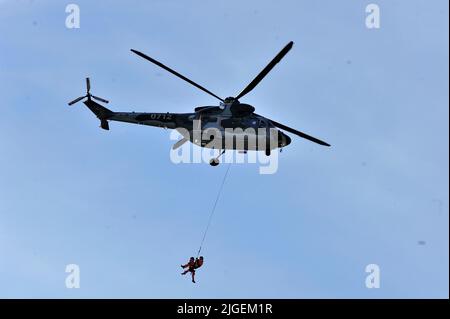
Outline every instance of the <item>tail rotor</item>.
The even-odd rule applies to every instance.
[[[90,84],[90,79],[88,78],[86,78],[86,86],[87,90],[86,95],[79,97],[68,103],[69,107],[70,106],[84,99],[84,98],[88,98],[89,101],[91,98],[99,101],[105,103],[109,103],[109,101],[105,99],[92,95],[90,92],[91,85]]]

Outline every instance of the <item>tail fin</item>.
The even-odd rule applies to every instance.
[[[83,103],[100,119],[107,119],[111,117],[114,113],[114,112],[101,105],[90,99],[89,99]]]
[[[83,103],[100,119],[101,123],[100,127],[106,130],[109,130],[109,125],[107,119],[114,115],[114,112],[90,99],[89,99],[84,102]]]

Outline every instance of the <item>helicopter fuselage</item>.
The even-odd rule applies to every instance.
[[[115,112],[105,119],[109,121],[116,121],[163,128],[170,129],[175,129],[187,140],[198,146],[209,148],[230,149],[245,151],[250,150],[266,150],[266,145],[270,145],[271,149],[281,148],[289,145],[291,141],[290,137],[278,130],[265,118],[254,113],[240,117],[235,117],[228,111],[229,107],[213,106],[201,107],[207,109],[207,111],[192,113],[158,113],[136,112]],[[269,136],[269,144],[266,144],[267,141],[266,136]]]

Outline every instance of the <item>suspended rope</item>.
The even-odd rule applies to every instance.
[[[232,163],[229,163],[226,171],[221,184],[218,192],[213,206],[210,214],[206,228],[204,232],[202,240],[198,251],[197,256],[198,257],[200,253],[205,239],[211,223],[212,218],[215,212],[216,207],[225,183],[231,164]]]

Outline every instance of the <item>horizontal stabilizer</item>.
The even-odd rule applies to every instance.
[[[103,119],[102,118],[100,127],[105,130],[109,130],[109,124],[107,120]]]

